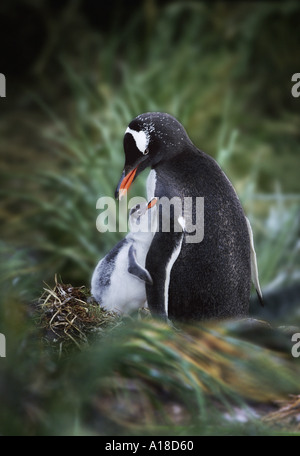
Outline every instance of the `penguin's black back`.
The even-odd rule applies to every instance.
[[[198,243],[187,243],[185,235],[179,256],[172,267],[169,286],[168,315],[169,319],[182,320],[239,317],[247,315],[249,306],[251,278],[250,261],[250,242],[244,213],[239,200],[231,183],[213,158],[200,151],[194,146],[188,146],[182,153],[162,162],[155,168],[156,174],[156,183],[155,196],[171,198],[175,196],[183,197],[204,197],[204,239]],[[149,260],[147,268],[151,268],[151,257],[155,252],[155,237],[148,253]]]

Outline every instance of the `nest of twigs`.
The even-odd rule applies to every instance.
[[[290,395],[290,399],[283,401],[276,401],[280,407],[277,411],[270,413],[264,417],[264,421],[273,425],[299,432],[300,430],[300,395]]]
[[[49,343],[59,347],[60,352],[75,346],[80,349],[89,344],[91,340],[105,335],[111,329],[122,324],[122,317],[118,313],[107,311],[101,307],[92,297],[88,289],[84,286],[78,287],[74,287],[69,284],[58,283],[56,276],[54,289],[48,286],[44,288],[44,292],[38,302],[40,323],[45,340]]]

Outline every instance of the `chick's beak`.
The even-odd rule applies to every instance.
[[[159,198],[153,197],[149,202],[147,206],[147,209],[150,209],[157,203],[158,199]]]
[[[120,200],[127,192],[133,181],[135,177],[137,171],[137,167],[126,174],[125,169],[123,172],[115,192],[115,198]]]

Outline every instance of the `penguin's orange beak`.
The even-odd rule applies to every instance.
[[[137,167],[136,167],[126,175],[124,170],[123,172],[116,190],[115,193],[115,197],[120,200],[127,192],[133,181],[137,171]]]

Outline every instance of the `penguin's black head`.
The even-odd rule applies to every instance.
[[[154,112],[148,112],[140,115],[132,120],[125,132],[124,139],[125,164],[123,172],[115,193],[116,198],[121,198],[128,190],[131,184],[138,174],[148,167],[155,167],[160,162],[171,158],[182,151],[186,145],[191,143],[183,126],[172,116],[166,113]]]

